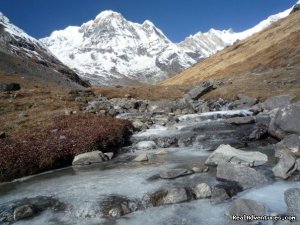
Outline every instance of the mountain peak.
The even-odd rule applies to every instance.
[[[121,19],[124,17],[119,13],[111,10],[107,10],[103,11],[99,14],[96,16],[95,20],[102,20],[110,18],[114,18]]]

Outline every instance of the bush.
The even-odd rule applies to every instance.
[[[63,116],[55,118],[52,125],[35,131],[32,133],[16,139],[0,139],[0,182],[7,181],[24,176],[26,176],[53,169],[71,165],[73,159],[75,155],[95,150],[100,150],[104,152],[113,151],[126,144],[132,132],[132,126],[129,121],[115,119],[110,117],[100,116],[92,114],[77,115]]]

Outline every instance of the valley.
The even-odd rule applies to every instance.
[[[260,224],[265,225],[300,225],[300,219],[300,38],[300,2],[290,9],[269,17],[248,30],[240,32],[211,30],[205,33],[200,32],[179,43],[173,43],[151,22],[147,20],[141,24],[128,21],[119,13],[107,10],[80,26],[71,26],[59,31],[55,31],[48,37],[38,40],[30,36],[11,22],[0,12],[0,225],[96,225],[141,225],[189,225],[193,224],[218,225]],[[259,218],[245,221],[243,215],[252,215]]]

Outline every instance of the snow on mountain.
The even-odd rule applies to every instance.
[[[50,70],[56,74],[63,75],[73,81],[80,84],[80,85],[87,86],[88,84],[80,79],[77,74],[76,74],[56,58],[47,47],[42,44],[41,42],[30,36],[25,32],[16,26],[10,23],[9,19],[0,12],[0,51],[6,54],[14,55],[40,65],[47,68],[46,70]]]
[[[199,32],[194,35],[190,36],[183,41],[178,44],[186,50],[194,51],[199,53],[207,57],[226,47],[231,45],[237,41],[245,39],[262,30],[266,28],[273,23],[279,20],[288,16],[292,10],[291,8],[284,11],[274,15],[270,16],[252,28],[249,29],[242,32],[238,32],[234,33],[232,29],[220,31],[221,30],[210,29],[208,32],[204,33]]]
[[[153,23],[147,20],[142,24],[134,23],[126,20],[121,14],[111,11],[104,11],[98,15],[95,19],[83,24],[79,27],[69,27],[63,30],[55,31],[48,37],[40,40],[63,62],[78,72],[78,73],[87,78],[94,84],[108,85],[137,82],[155,83],[160,80],[168,78],[171,74],[175,74],[196,63],[202,56],[189,51],[183,50],[178,46],[170,41]]]
[[[82,76],[90,80],[93,85],[99,85],[131,84],[135,82],[154,83],[167,78],[193,65],[203,59],[232,44],[238,40],[244,39],[265,28],[275,21],[285,17],[290,13],[291,8],[278,14],[271,16],[254,27],[246,31],[235,33],[231,29],[223,31],[212,29],[205,33],[200,32],[187,38],[183,41],[177,44],[173,43],[151,22],[147,20],[142,24],[135,23],[128,21],[119,13],[111,11],[105,11],[101,13],[93,20],[87,22],[78,27],[76,26],[71,26],[59,31],[54,31],[50,36],[39,40],[44,44],[64,63],[72,68]]]

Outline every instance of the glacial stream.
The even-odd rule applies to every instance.
[[[212,202],[208,199],[196,200],[188,202],[149,208],[130,213],[119,218],[102,218],[100,211],[100,202],[106,197],[112,195],[124,196],[130,199],[142,199],[145,195],[156,191],[162,188],[181,187],[193,187],[203,182],[213,186],[221,182],[216,179],[216,168],[210,167],[208,172],[197,173],[172,179],[160,179],[154,177],[162,170],[174,168],[190,168],[203,166],[205,161],[212,151],[221,144],[230,144],[237,147],[242,146],[241,138],[253,129],[254,124],[249,124],[238,126],[231,126],[226,123],[225,119],[234,115],[241,116],[251,115],[251,111],[241,110],[236,111],[207,113],[179,116],[175,123],[165,126],[155,125],[150,129],[135,134],[132,138],[132,146],[124,148],[112,160],[98,164],[85,167],[70,167],[16,180],[8,183],[0,184],[0,207],[4,204],[25,198],[30,198],[38,196],[47,196],[55,198],[67,205],[66,209],[60,212],[55,212],[47,210],[33,218],[13,223],[17,225],[125,225],[188,225],[193,224],[202,225],[211,225],[230,224],[231,220],[225,215],[233,200],[237,198],[251,199],[262,203],[267,207],[268,213],[286,213],[286,205],[284,201],[284,191],[290,188],[296,187],[300,188],[300,183],[276,180],[272,183],[243,191],[233,198],[217,204]],[[260,151],[268,155],[270,161],[261,169],[268,172],[273,165],[274,159],[274,150],[272,144],[257,142],[247,146],[243,149]],[[139,150],[135,147],[138,142],[151,140],[158,141],[175,138],[178,140],[179,145],[163,148]],[[148,162],[133,162],[134,157],[144,152],[150,157]],[[163,149],[168,153],[159,155],[155,153]],[[272,224],[270,221],[265,224]]]

